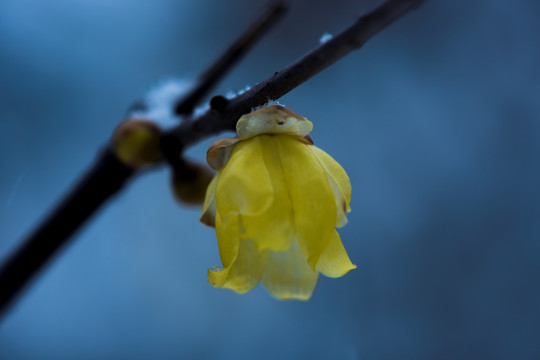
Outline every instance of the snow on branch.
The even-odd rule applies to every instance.
[[[275,74],[268,79],[252,87],[247,91],[231,99],[220,96],[212,98],[210,108],[204,113],[180,124],[166,133],[167,143],[176,143],[178,149],[183,149],[190,145],[207,137],[225,131],[234,131],[236,122],[241,115],[250,112],[250,110],[266,103],[270,100],[276,100],[348,54],[352,51],[361,47],[373,36],[387,26],[397,20],[411,10],[420,6],[424,0],[389,0],[370,12],[362,16],[352,25],[340,33],[332,37],[298,60]]]

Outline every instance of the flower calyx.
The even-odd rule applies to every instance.
[[[240,141],[245,140],[258,135],[271,135],[280,134],[292,136],[309,145],[313,145],[313,140],[309,134],[313,128],[313,124],[307,119],[280,105],[272,105],[256,110],[251,113],[241,116],[237,123],[236,127],[238,136],[231,138],[222,138],[215,141],[207,150],[207,161],[211,168],[218,171],[226,164],[236,144]]]
[[[295,136],[302,139],[312,131],[313,125],[309,120],[280,105],[273,105],[258,109],[248,114],[241,116],[236,125],[236,129],[239,139],[244,140],[262,134],[279,134]]]

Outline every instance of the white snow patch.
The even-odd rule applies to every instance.
[[[267,106],[279,105],[285,107],[285,105],[281,103],[277,100],[268,100],[266,103],[260,106],[254,107],[251,110],[251,112],[258,110],[262,108],[269,107]]]
[[[194,109],[193,113],[194,117],[198,117],[202,115],[207,111],[211,108],[210,107],[209,103],[204,103],[204,104],[199,106]]]
[[[193,82],[185,79],[171,78],[162,81],[149,90],[143,99],[144,109],[132,111],[129,115],[132,118],[141,118],[154,121],[159,125],[165,128],[176,125],[178,122],[178,118],[174,113],[174,106],[176,101],[189,90]]]
[[[327,32],[326,32],[320,37],[319,42],[320,44],[324,44],[325,43],[333,38],[333,35]]]
[[[231,99],[237,96],[241,95],[246,92],[250,90],[252,88],[248,85],[243,88],[239,90],[235,91],[236,90],[231,90],[227,91],[225,95],[224,95],[226,99]]]

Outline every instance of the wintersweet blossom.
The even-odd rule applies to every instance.
[[[351,188],[349,178],[341,166],[329,155],[315,146],[308,135],[312,129],[312,122],[281,106],[273,105],[255,111],[241,117],[237,123],[237,137],[220,139],[210,146],[207,155],[208,164],[218,172],[208,186],[201,218],[202,223],[215,227],[222,267],[209,269],[208,280],[214,287],[231,289],[239,293],[246,293],[261,282],[271,294],[280,299],[309,299],[313,292],[320,273],[330,277],[339,277],[357,267],[351,263],[335,228],[347,224],[346,213],[350,211]]]

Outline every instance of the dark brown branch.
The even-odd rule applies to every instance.
[[[262,105],[268,101],[277,99],[352,51],[360,47],[375,34],[423,2],[422,0],[389,0],[371,12],[363,16],[352,26],[265,81],[260,83],[248,91],[230,100],[218,96],[212,100],[210,110],[198,117],[182,123],[165,134],[162,142],[162,146],[168,160],[178,159],[185,148],[204,138],[229,130],[234,131],[236,122],[241,115],[248,112],[254,107]],[[96,210],[121,189],[134,172],[120,163],[110,151],[106,150],[97,160],[93,168],[58,207],[23,243],[3,264],[0,270],[0,313],[6,312],[8,306],[19,292],[60,247],[64,246],[70,236],[88,220]]]
[[[289,66],[278,72],[268,79],[258,84],[246,92],[231,99],[225,104],[221,104],[221,109],[210,108],[207,112],[189,122],[185,122],[170,130],[166,135],[168,143],[176,142],[178,148],[184,148],[204,138],[226,131],[235,131],[236,122],[241,115],[250,112],[252,108],[263,105],[270,100],[276,100],[324,69],[330,66],[354,50],[360,48],[373,36],[384,28],[398,19],[411,10],[419,6],[425,0],[389,0],[370,12],[362,16],[351,26],[307,54]]]
[[[127,181],[135,172],[121,163],[109,149],[105,149],[97,158],[94,165],[64,199],[19,247],[3,262],[0,272],[0,311],[5,312],[16,295],[20,293],[23,288],[33,276],[66,242],[92,215],[97,209],[121,190]]]
[[[196,86],[187,94],[176,103],[175,112],[177,115],[190,114],[198,103],[219,80],[230,70],[267,30],[285,11],[285,5],[281,2],[274,2],[255,20],[247,30],[232,44],[199,79]]]

